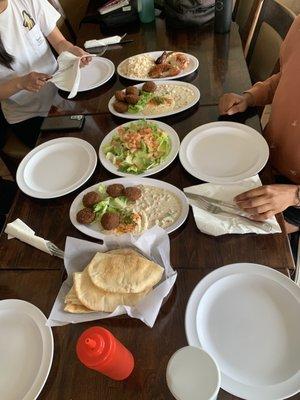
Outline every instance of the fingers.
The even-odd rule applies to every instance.
[[[88,56],[84,57],[81,58],[80,67],[82,67],[87,65],[91,62],[92,58],[93,57]]]
[[[219,104],[219,113],[223,115],[227,113],[228,109],[232,107],[235,103],[237,101],[236,96],[235,94],[230,93],[228,94],[224,94],[221,98]]]
[[[274,210],[270,210],[266,212],[261,214],[255,214],[250,216],[250,218],[256,221],[261,221],[261,222],[273,217],[276,214]]]
[[[37,77],[38,80],[45,81],[51,78],[51,76],[47,74],[41,73],[36,73]]]
[[[242,101],[238,102],[240,103],[237,103],[228,109],[227,112],[228,115],[232,115],[237,113],[245,111],[245,109]]]
[[[247,211],[250,215],[258,215],[266,213],[271,210],[272,210],[272,204],[270,203],[266,203],[264,204],[256,207],[246,208],[248,209],[243,208],[243,210]]]
[[[266,188],[265,186],[262,186],[258,187],[242,193],[236,196],[234,199],[235,202],[239,202],[254,198],[255,197],[261,196],[265,194],[267,189]]]

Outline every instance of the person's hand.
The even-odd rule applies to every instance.
[[[298,205],[299,201],[297,197],[298,187],[295,185],[274,184],[270,185],[267,185],[256,188],[243,193],[235,197],[236,204],[243,210],[250,214],[250,216],[253,220],[262,221],[272,217],[276,214],[283,211],[289,207]]]
[[[244,112],[251,104],[251,100],[252,96],[248,93],[244,93],[243,95],[239,95],[234,93],[226,93],[220,98],[219,103],[219,113],[222,115],[232,115],[239,112]]]
[[[28,74],[21,77],[20,78],[20,85],[19,85],[21,90],[26,90],[32,92],[37,92],[46,84],[47,80],[51,78],[49,75],[42,73],[34,72],[32,72]]]
[[[82,49],[80,47],[74,46],[68,50],[73,54],[78,57],[83,57],[81,58],[80,67],[83,67],[87,65],[91,62],[92,58],[90,54],[86,52]]]

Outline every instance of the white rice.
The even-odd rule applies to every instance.
[[[131,57],[124,63],[122,70],[122,73],[127,76],[129,77],[142,78],[146,78],[148,77],[148,73],[151,68],[154,64],[155,60],[154,58],[148,55],[139,55]]]

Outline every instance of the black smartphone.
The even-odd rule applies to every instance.
[[[54,131],[65,130],[81,130],[84,124],[85,118],[83,115],[64,115],[62,116],[50,116],[45,118],[43,122],[41,127],[41,131],[51,131],[56,130]]]

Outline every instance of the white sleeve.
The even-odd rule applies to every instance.
[[[34,2],[37,7],[36,10],[37,17],[39,26],[41,30],[45,37],[47,37],[53,30],[56,26],[57,21],[59,20],[61,16],[59,12],[50,4],[48,0],[35,0]]]

